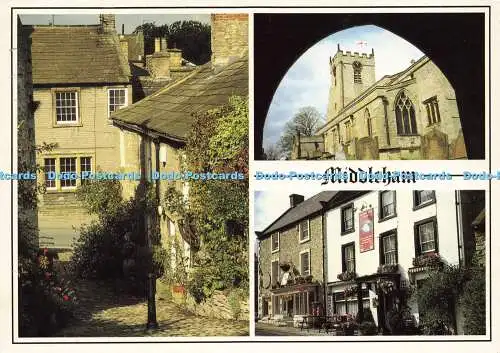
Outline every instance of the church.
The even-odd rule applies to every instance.
[[[370,54],[346,51],[342,51],[338,45],[336,54],[329,59],[331,82],[327,112],[326,123],[318,129],[315,136],[295,136],[293,146],[292,159],[410,160],[435,159],[439,160],[458,159],[467,159],[466,151],[454,89],[437,66],[426,56],[411,62],[410,66],[398,73],[383,76],[380,80],[375,81],[375,54],[373,48]]]

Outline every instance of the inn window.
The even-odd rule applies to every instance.
[[[379,193],[380,205],[380,220],[382,220],[396,215],[396,191],[383,191]]]
[[[68,158],[61,158],[60,161],[60,172],[63,173],[76,173],[76,157],[70,157]],[[65,180],[61,180],[61,186],[62,188],[69,187],[75,187],[76,185],[76,179],[63,179]]]
[[[353,204],[351,204],[346,206],[341,209],[341,229],[342,233],[346,233],[354,231],[354,208]]]
[[[353,77],[354,83],[362,83],[361,73],[362,69],[362,65],[359,61],[355,61],[353,64]]]
[[[342,246],[342,271],[345,272],[355,272],[355,245],[353,241],[352,243],[346,244]]]
[[[428,253],[436,252],[438,251],[437,232],[437,225],[436,218],[434,217],[429,219],[421,221],[415,224],[415,240],[416,256]]]
[[[306,250],[306,251],[300,253],[300,271],[302,276],[306,276],[311,274],[310,261],[310,250]]]
[[[45,158],[44,161],[44,168],[45,182],[45,186],[47,189],[56,187],[56,181],[54,180],[50,180],[49,175],[50,172],[55,173],[56,171],[56,159],[54,158]]]
[[[56,105],[55,103],[56,111],[56,124],[69,124],[78,122],[78,93],[75,91],[64,91],[62,92],[56,92],[55,97]]]
[[[116,88],[112,89],[109,89],[108,92],[108,117],[115,111],[127,106],[127,89],[125,88]]]
[[[416,122],[415,109],[413,104],[409,98],[403,90],[399,94],[396,100],[395,107],[396,120],[397,130],[398,135],[413,135],[417,134],[417,126]]]
[[[380,245],[381,253],[380,264],[398,264],[397,247],[397,235],[395,231],[392,231],[387,233],[382,234],[380,238]]]
[[[304,242],[310,239],[310,223],[308,219],[301,221],[299,225],[299,236],[300,242]]]
[[[334,314],[345,315],[345,314],[356,315],[358,312],[358,304],[357,293],[354,293],[351,295],[346,296],[344,291],[330,293],[329,297],[333,300]],[[361,292],[363,308],[370,308],[369,297],[369,289],[362,289]]]
[[[437,98],[436,96],[430,98],[423,102],[426,108],[428,123],[429,126],[440,122],[441,120],[440,116],[438,103]]]
[[[277,261],[272,261],[271,266],[271,283],[272,285],[276,285],[279,281],[279,262]]]
[[[418,191],[414,191],[414,209],[417,209],[434,203],[435,201],[435,192],[432,190],[416,190]]]
[[[272,252],[276,252],[279,251],[280,237],[280,233],[278,232],[274,233],[273,233],[271,237],[271,242]]]

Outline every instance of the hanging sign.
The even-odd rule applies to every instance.
[[[359,216],[359,234],[360,252],[364,252],[369,251],[374,249],[374,233],[373,224],[374,226],[373,217],[373,208],[367,210],[360,213]]]

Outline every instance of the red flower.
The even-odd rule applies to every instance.
[[[71,298],[67,295],[64,295],[63,298],[64,301],[67,301]]]

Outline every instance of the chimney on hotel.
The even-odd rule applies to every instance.
[[[100,23],[100,29],[101,33],[109,34],[114,33],[116,32],[115,23],[115,15],[113,14],[101,14],[99,15]]]
[[[216,67],[226,65],[231,62],[248,54],[248,14],[211,14],[211,49],[212,53],[211,58],[212,65]]]
[[[296,194],[292,194],[288,197],[290,198],[290,208],[293,208],[299,204],[304,201],[304,197],[305,196]]]

